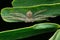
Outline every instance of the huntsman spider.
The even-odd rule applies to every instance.
[[[47,18],[52,17],[57,17],[55,16],[51,16],[47,15],[49,16],[45,15],[39,14],[44,12],[48,10],[46,9],[44,10],[38,11],[33,14],[31,10],[27,11],[26,15],[25,15],[22,13],[11,13],[10,12],[11,16],[6,16],[6,18],[17,20],[20,20],[26,22],[33,22],[38,21],[47,20]],[[4,17],[5,17],[5,16],[4,15]]]

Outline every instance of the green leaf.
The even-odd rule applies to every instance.
[[[2,9],[2,11],[1,11],[1,16],[5,22],[6,21],[6,22],[22,22],[22,20],[18,18],[20,18],[23,17],[24,18],[24,15],[26,15],[26,14],[28,11],[31,11],[33,13],[32,15],[33,15],[33,18],[35,18],[35,16],[42,15],[42,17],[45,15],[45,17],[44,17],[45,19],[47,18],[45,18],[46,16],[49,16],[52,17],[52,16],[59,16],[60,15],[60,5],[59,4],[58,5],[53,5],[54,6],[50,5],[50,6],[34,6],[34,7],[26,7],[26,8],[21,8],[22,7],[4,8],[4,9]],[[40,13],[34,16],[35,13],[39,11],[46,10],[46,11],[44,11],[42,13]],[[38,20],[40,21],[44,21],[40,18]],[[12,16],[11,18],[10,16]],[[24,21],[26,21],[25,19]],[[41,17],[39,16],[39,17]],[[22,15],[23,14],[23,15]],[[17,16],[18,16],[18,17]],[[17,17],[17,18],[16,17]],[[38,18],[38,17],[37,17]],[[14,19],[15,18],[15,19]],[[40,20],[39,20],[40,19]]]
[[[36,24],[32,26],[28,27],[22,28],[11,30],[4,31],[0,32],[0,40],[14,40],[26,38],[40,34],[47,33],[47,32],[51,32],[55,31],[59,28],[60,28],[58,24],[52,23],[39,23],[41,24]]]
[[[20,6],[24,7],[27,6],[25,7],[30,6],[41,5],[47,5],[51,4],[51,5],[55,3],[60,3],[60,0],[13,0],[12,4],[14,8],[15,7],[22,7]]]
[[[49,40],[60,40],[60,30],[59,28]]]

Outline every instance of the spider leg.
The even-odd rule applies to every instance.
[[[35,18],[34,21],[38,21],[47,20],[47,18]]]
[[[35,18],[40,17],[45,17],[42,15],[38,15],[34,16]]]
[[[47,9],[45,9],[43,10],[38,11],[33,15],[36,16],[36,15],[41,13],[47,11]]]
[[[25,18],[23,17],[27,17],[23,14],[21,13],[10,13],[11,16],[20,17]]]
[[[43,15],[42,15],[35,16],[35,20],[34,18],[35,21],[42,20],[47,20],[48,22],[48,18],[51,17],[57,17],[55,16],[51,16]]]
[[[45,15],[36,15],[35,18],[38,17],[57,17],[55,16],[51,15],[53,16]]]
[[[20,20],[25,21],[25,18],[16,17],[12,16],[5,16],[2,18],[9,19],[13,20],[11,19],[16,20]]]

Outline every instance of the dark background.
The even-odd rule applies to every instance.
[[[0,18],[0,31],[10,30],[19,28],[26,27],[39,23],[39,22],[27,23],[22,22],[14,23],[9,23],[2,20],[1,15]],[[23,39],[24,40],[47,40],[55,33],[53,32],[49,33],[47,33],[35,36]],[[12,3],[11,5],[12,0],[0,0],[0,12],[1,10],[2,9],[6,7],[12,7]],[[57,17],[53,18],[49,18],[50,21],[41,21],[41,23],[46,22],[50,22],[60,24],[59,20],[60,22],[60,16]],[[21,40],[22,40],[22,39],[21,38]]]

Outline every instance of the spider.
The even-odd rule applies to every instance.
[[[31,10],[27,11],[26,15],[25,15],[22,13],[10,13],[11,16],[5,17],[7,18],[17,20],[21,20],[25,22],[33,22],[38,21],[47,20],[47,18],[52,17],[57,17],[55,16],[50,16],[39,14],[44,12],[48,10],[46,9],[44,10],[38,11],[33,14]]]

